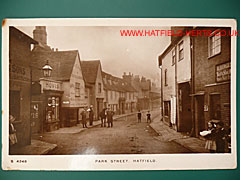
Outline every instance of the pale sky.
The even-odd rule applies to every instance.
[[[164,29],[170,29],[167,27],[124,27],[102,26],[82,27],[78,26],[74,27],[52,26],[47,27],[47,44],[52,48],[58,48],[59,51],[64,50],[79,50],[80,58],[82,60],[101,60],[102,68],[105,72],[109,73],[115,76],[121,77],[124,71],[128,74],[130,72],[136,75],[144,76],[153,80],[159,78],[158,57],[167,47],[170,42],[170,38],[166,36],[126,37],[121,36],[120,30],[133,29],[147,30]],[[31,37],[33,37],[33,31],[34,27],[26,26],[16,27]]]

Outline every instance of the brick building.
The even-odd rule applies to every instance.
[[[18,141],[18,145],[27,145],[31,143],[31,122],[30,113],[31,91],[31,64],[32,60],[31,55],[31,44],[37,44],[37,42],[16,28],[11,26],[9,29],[9,114],[14,116],[16,119],[14,123],[17,133],[16,133]]]
[[[231,125],[230,110],[230,93],[231,71],[231,36],[221,36],[216,32],[223,30],[229,32],[231,28],[222,28],[207,28],[213,32],[210,36],[201,36],[192,38],[193,42],[193,70],[194,83],[194,107],[195,129],[195,133],[197,137],[200,131],[207,127],[207,122],[211,120],[216,120],[224,122],[226,127],[229,127]],[[207,27],[197,27],[196,30],[206,30]]]

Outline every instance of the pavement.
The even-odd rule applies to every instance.
[[[164,142],[174,142],[181,145],[182,146],[194,153],[207,153],[208,151],[204,148],[205,144],[205,141],[201,139],[192,137],[189,136],[176,131],[177,130],[172,129],[162,121],[160,119],[159,111],[153,111],[151,112],[153,121],[150,125],[150,126],[154,131],[158,133],[157,139]],[[36,136],[41,137],[41,134],[36,134],[32,136],[32,138],[31,145],[29,145],[12,149],[11,154],[24,155],[44,155],[53,150],[57,147],[57,144],[53,144],[42,141],[36,139]],[[99,121],[94,121],[92,126],[88,126],[88,128],[82,128],[82,127],[81,123],[76,126],[72,127],[61,128],[57,130],[51,132],[47,132],[47,133],[54,134],[64,133],[73,134],[81,132],[93,127],[100,125],[102,123]],[[126,118],[132,114],[136,114],[136,112],[132,113],[120,115],[116,115],[114,116],[114,120],[125,117]]]
[[[26,146],[20,147],[16,147],[11,149],[11,155],[44,155],[51,151],[57,147],[57,145],[33,139],[31,140],[31,144]]]
[[[179,144],[194,153],[208,153],[208,152],[205,148],[205,141],[201,139],[193,137],[191,137],[185,134],[178,132],[170,127],[162,121],[160,119],[160,115],[153,119],[153,122],[149,125],[160,135],[156,138],[160,140],[160,141],[167,142],[174,142]]]

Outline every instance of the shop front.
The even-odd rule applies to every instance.
[[[47,79],[40,79],[40,81],[42,92],[41,97],[42,95],[42,101],[41,103],[43,107],[42,106],[43,118],[42,127],[44,132],[47,132],[59,129],[60,127],[60,119],[61,99],[63,92],[62,90],[61,92],[61,82],[53,80]]]

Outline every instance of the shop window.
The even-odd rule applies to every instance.
[[[170,101],[164,101],[164,116],[169,116],[170,114]]]
[[[48,106],[46,108],[46,122],[53,122],[57,120],[59,120],[59,104],[60,100],[59,97],[48,97]]]
[[[211,57],[220,53],[221,51],[221,37],[220,32],[216,33],[216,31],[212,33],[212,36],[209,36],[208,43],[208,51],[209,57]]]
[[[210,118],[216,120],[221,120],[221,107],[220,94],[214,94],[216,95],[211,95],[210,98]]]
[[[182,40],[178,46],[179,48],[179,61],[183,59],[184,57],[184,51],[183,42]]]
[[[75,95],[76,97],[80,97],[80,83],[77,83],[76,81],[75,86]]]
[[[14,91],[10,90],[9,93],[9,111],[10,115],[12,115],[17,119],[14,121],[20,121],[20,91]]]

